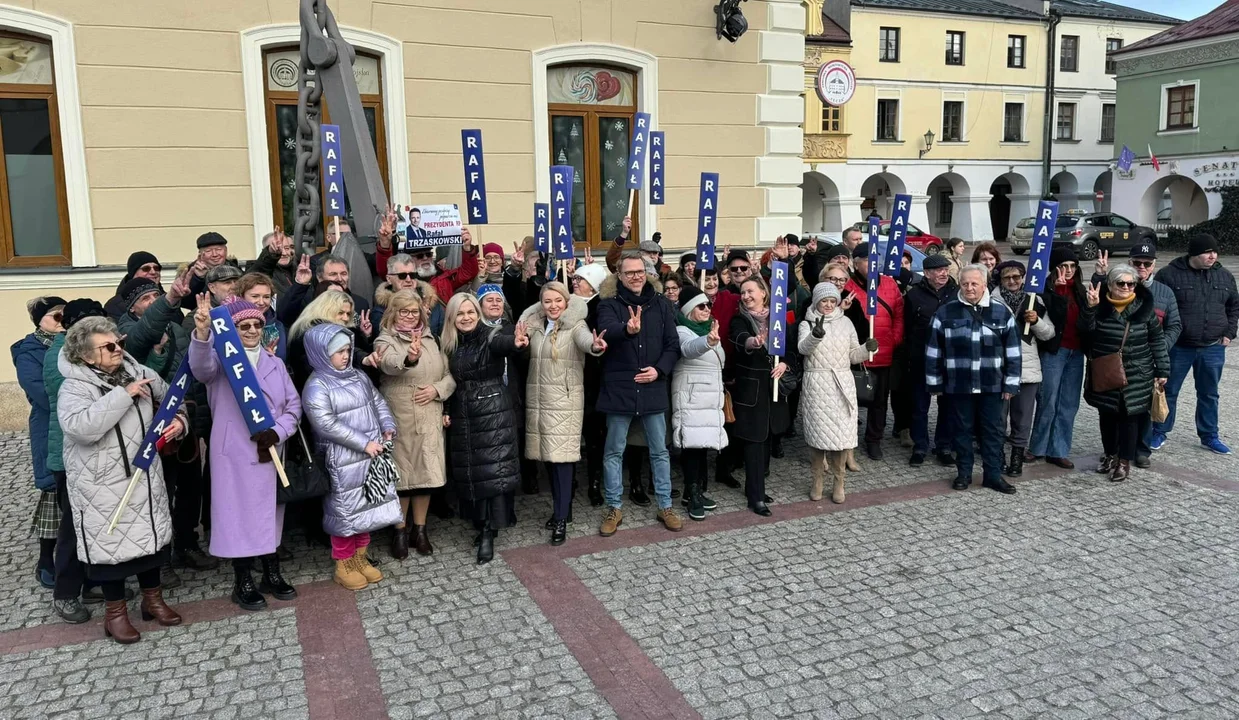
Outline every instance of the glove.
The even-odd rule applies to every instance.
[[[864,345],[865,349],[871,353],[876,353],[879,349],[879,345],[878,341],[874,338],[870,338],[865,341]]]
[[[825,330],[824,325],[825,321],[825,317],[819,317],[813,324],[811,333],[812,332],[813,337],[820,339],[825,337]]]
[[[279,440],[278,435],[273,429],[266,429],[252,436],[251,440],[257,444],[258,454],[258,461],[261,463],[267,463],[271,462],[271,448],[278,444]]]

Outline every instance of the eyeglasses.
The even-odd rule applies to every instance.
[[[627,278],[636,278],[644,276],[646,274],[644,269],[641,270],[623,271],[620,274]]]
[[[1012,275],[1006,275],[1002,277],[1002,281],[1006,282],[1009,281],[1022,281],[1025,275],[1021,274],[1014,274]]]
[[[1113,283],[1116,287],[1123,288],[1133,288],[1137,285],[1135,281],[1127,281],[1117,280]]]
[[[256,320],[248,321],[236,324],[236,327],[239,332],[256,331],[262,330],[265,324]]]
[[[139,267],[139,272],[157,272],[155,273],[161,272],[162,268],[159,264],[147,264]]]
[[[400,272],[398,273],[390,273],[390,275],[400,280],[407,280],[412,279],[416,277],[416,273],[412,272]]]
[[[1147,268],[1152,267],[1156,262],[1152,260],[1130,260],[1132,265],[1137,268]]]
[[[96,347],[99,350],[104,350],[110,353],[114,353],[123,351],[125,344],[125,338],[121,338],[115,342],[108,342]]]
[[[728,268],[731,273],[746,273],[751,271],[751,268],[748,264],[743,266],[731,266]]]
[[[409,309],[405,308],[397,311],[397,317],[416,317],[420,314],[420,310]]]
[[[849,280],[845,277],[828,277],[827,281],[837,285],[846,285]]]

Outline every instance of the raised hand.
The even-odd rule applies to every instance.
[[[584,257],[583,264],[588,265],[593,264],[594,260],[590,247],[587,245],[584,250]]]
[[[438,398],[438,391],[432,386],[418,386],[413,396],[414,402],[418,405],[426,405]]]
[[[189,280],[191,272],[187,271],[177,275],[168,291],[168,302],[172,305],[177,305],[182,299],[190,294],[190,285]]]
[[[125,391],[133,398],[150,398],[150,391],[147,386],[154,380],[151,377],[146,379],[138,380],[126,386]]]
[[[472,252],[474,248],[472,236],[470,230],[466,227],[462,227],[462,251],[467,253]]]
[[[1060,265],[1056,267],[1056,270],[1055,284],[1059,286],[1068,284],[1067,275],[1067,270],[1064,266]]]
[[[814,237],[809,240],[805,246],[805,250],[809,253],[814,254],[818,251],[818,240]]]
[[[524,322],[517,322],[515,328],[515,344],[517,348],[524,348],[528,346],[529,342],[527,327]]]
[[[626,326],[626,330],[627,334],[634,336],[640,333],[641,327],[641,318],[643,311],[643,306],[640,306],[635,309],[629,305],[628,309],[630,318]]]
[[[201,250],[197,259],[190,265],[190,271],[196,276],[200,278],[204,278],[207,270],[205,263],[201,260]]]
[[[1096,307],[1100,301],[1100,283],[1091,283],[1087,291],[1087,302],[1089,307]]]
[[[309,285],[312,279],[312,272],[310,266],[310,258],[309,254],[303,254],[295,272],[295,282],[300,285]]]
[[[359,328],[366,337],[370,337],[373,331],[373,326],[370,319],[370,310],[365,310],[359,314]]]
[[[773,250],[773,257],[774,257],[780,260],[786,260],[789,254],[788,242],[785,236],[779,236],[776,240]]]
[[[374,368],[378,368],[382,359],[382,358],[386,351],[386,346],[380,346],[379,348],[365,357],[362,362],[363,365]]]
[[[840,307],[845,311],[849,309],[852,305],[855,299],[855,294],[851,292],[847,292],[844,296],[840,303]]]
[[[631,228],[632,222],[631,217],[625,216],[622,222],[622,229],[620,234],[622,238],[627,238],[631,232]]]
[[[395,230],[398,216],[395,205],[389,205],[381,218],[377,240],[380,247],[386,248],[390,247]]]
[[[422,342],[421,335],[415,335],[409,346],[406,358],[412,363],[416,363],[420,358],[422,347]]]
[[[207,340],[210,330],[210,317],[211,305],[208,293],[200,293],[197,297],[197,305],[194,317],[196,335],[199,340]]]
[[[525,258],[521,243],[517,242],[513,242],[513,250],[510,262],[513,267],[523,268],[525,262]]]
[[[719,324],[717,320],[712,320],[710,332],[707,335],[707,344],[711,347],[717,346],[721,340],[720,333]]]
[[[607,344],[604,338],[606,331],[604,330],[600,333],[594,330],[592,334],[593,338],[593,343],[592,348],[595,353],[603,353],[607,348]]]
[[[820,339],[825,337],[825,316],[819,316],[812,326],[812,333],[813,337]]]
[[[1109,254],[1108,251],[1102,250],[1099,254],[1095,264],[1094,275],[1104,275],[1108,273],[1108,258]]]

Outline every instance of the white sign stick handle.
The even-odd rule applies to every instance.
[[[111,535],[117,525],[125,507],[128,503],[135,487],[137,483],[144,471],[138,468],[134,472],[120,503],[116,509],[109,524],[107,534]]]
[[[628,206],[628,210],[626,215],[631,215],[635,206],[637,189],[630,190],[630,197]]]
[[[283,465],[278,453],[278,448],[273,446],[270,450],[271,459],[283,487],[289,487],[289,482]]]
[[[875,329],[875,316],[869,316],[869,337],[872,338],[874,337]],[[875,354],[871,352],[869,355],[869,361],[872,362],[874,358]]]
[[[1030,311],[1034,310],[1035,304],[1035,296],[1030,294],[1029,299],[1029,305],[1027,309]],[[1031,323],[1026,322],[1024,328],[1024,334],[1030,333]]]
[[[776,403],[778,402],[779,394],[779,379],[775,378],[773,384],[773,402]]]

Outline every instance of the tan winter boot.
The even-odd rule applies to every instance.
[[[813,481],[809,496],[810,500],[815,501],[820,501],[823,496],[823,490],[825,474],[826,454],[822,451],[811,448],[811,461]]]
[[[832,458],[831,468],[833,477],[832,502],[837,504],[841,504],[845,502],[845,483],[846,461],[840,457]]]
[[[350,558],[343,560],[336,560],[336,568],[333,580],[338,584],[349,590],[358,591],[366,588],[368,584],[366,578],[355,566],[355,558]]]
[[[861,469],[855,458],[855,448],[852,448],[845,451],[845,466],[848,471],[859,472]]]
[[[359,571],[368,583],[377,583],[383,579],[383,574],[369,562],[367,554],[367,547],[358,547],[353,558],[355,569]]]

